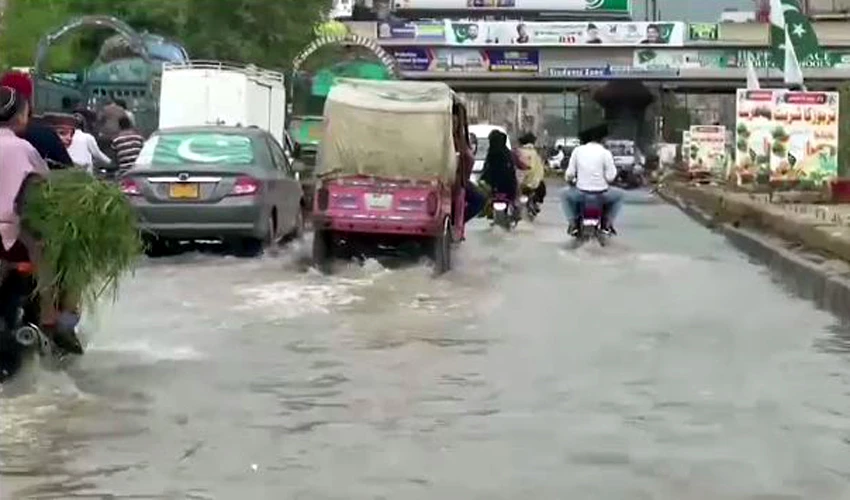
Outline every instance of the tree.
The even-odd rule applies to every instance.
[[[5,56],[4,63],[12,65],[31,65],[38,42],[42,36],[76,16],[90,14],[112,15],[121,19],[137,30],[145,30],[174,39],[182,43],[193,58],[213,59],[255,64],[266,67],[282,69],[287,68],[296,54],[314,38],[314,28],[330,7],[331,0],[236,0],[220,1],[198,0],[114,0],[107,2],[100,0],[7,0],[9,4],[5,17],[6,28],[0,37],[0,52]],[[112,33],[85,33],[77,40],[73,39],[61,49],[51,48],[51,56],[55,52],[61,54],[60,65],[87,65],[95,54],[100,41]]]

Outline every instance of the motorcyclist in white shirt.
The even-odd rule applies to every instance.
[[[565,176],[566,181],[576,183],[564,189],[561,196],[563,209],[569,224],[569,232],[572,236],[577,232],[580,214],[580,207],[587,194],[601,195],[604,205],[604,230],[613,231],[613,223],[620,209],[623,195],[621,190],[610,185],[616,178],[617,172],[611,152],[604,147],[602,142],[607,134],[607,126],[601,125],[584,131],[580,135],[581,145],[573,150]]]

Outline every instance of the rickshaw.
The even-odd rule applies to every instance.
[[[452,246],[464,238],[464,178],[472,169],[472,156],[458,153],[469,150],[466,109],[458,97],[445,83],[341,79],[328,96],[324,111],[324,130],[319,149],[316,171],[318,180],[314,206],[314,228],[313,261],[322,272],[330,272],[333,258],[361,255],[368,251],[415,246],[427,253],[434,261],[436,274],[443,274],[451,268]]]

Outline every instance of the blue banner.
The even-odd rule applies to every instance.
[[[386,47],[396,59],[402,71],[419,72],[444,72],[449,71],[477,73],[496,72],[539,72],[539,52],[535,50],[431,48],[417,47]]]

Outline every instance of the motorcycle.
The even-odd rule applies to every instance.
[[[493,196],[492,205],[492,212],[493,220],[492,225],[497,225],[509,232],[512,228],[516,226],[519,220],[516,207],[507,197],[502,194],[497,194]]]
[[[520,204],[524,216],[529,222],[533,222],[541,210],[539,204],[534,200],[533,196],[524,194],[520,196]]]
[[[56,362],[60,361],[74,350],[81,351],[82,347],[75,333],[70,334],[71,338],[62,342],[74,342],[77,346],[61,346],[38,326],[40,309],[36,299],[32,264],[28,262],[13,263],[0,260],[0,325],[0,383],[14,376],[25,364],[28,360],[38,357]],[[59,322],[68,322],[67,318],[62,318]],[[72,329],[77,325],[75,320]]]
[[[600,195],[586,195],[580,209],[580,217],[573,236],[576,248],[593,239],[594,239],[602,246],[606,246],[612,233],[605,229],[603,224],[604,214],[604,204]]]

